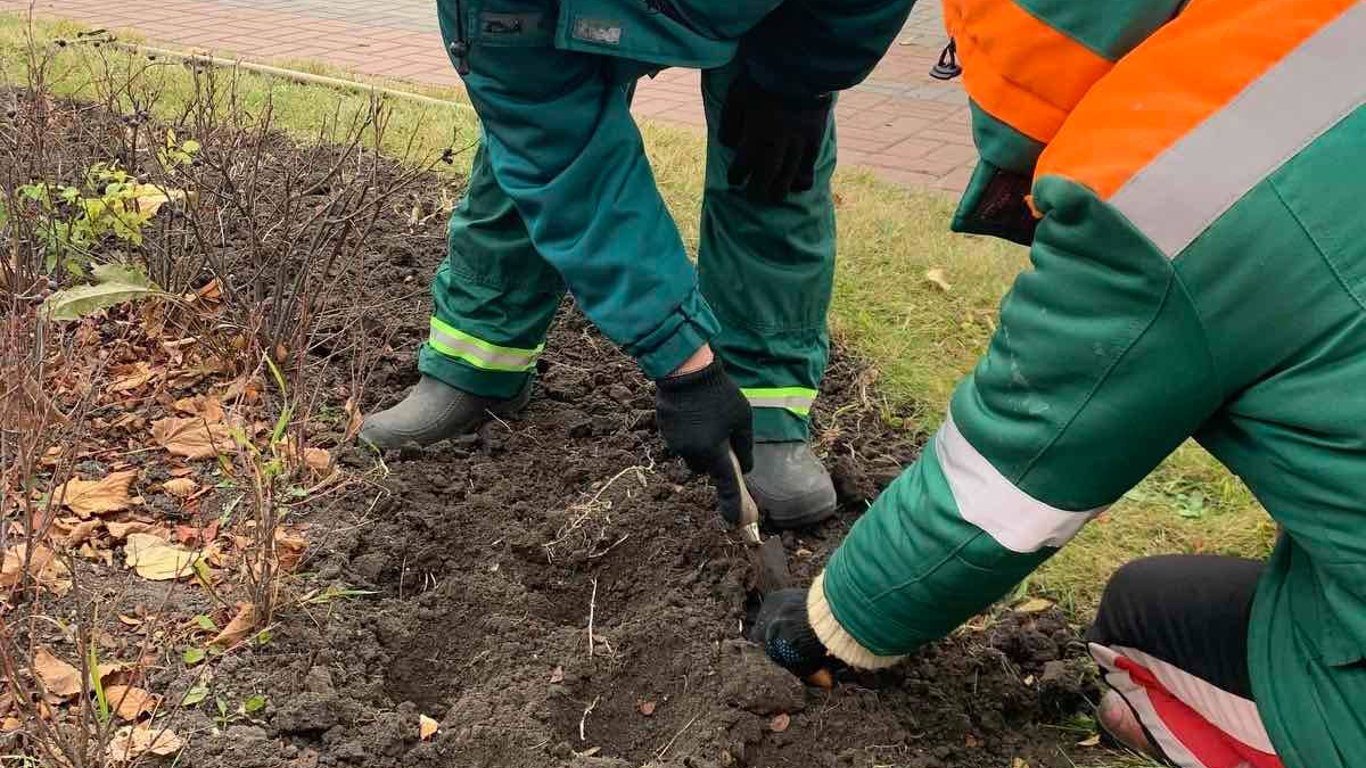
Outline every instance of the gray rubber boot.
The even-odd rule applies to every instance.
[[[777,529],[793,529],[814,525],[831,516],[836,508],[836,493],[830,475],[805,441],[782,442],[754,443],[754,469],[745,477],[748,487],[768,524]]]
[[[472,432],[495,415],[500,417],[512,415],[524,408],[531,396],[531,382],[514,398],[505,400],[477,396],[452,387],[436,379],[424,375],[404,399],[391,408],[369,415],[364,419],[359,435],[360,441],[378,449],[392,449],[404,447],[425,447],[440,441]]]

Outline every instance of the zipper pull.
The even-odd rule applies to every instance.
[[[449,46],[450,54],[454,60],[457,73],[462,76],[468,75],[470,71],[469,62],[470,45],[468,41],[466,26],[465,9],[461,0],[454,0],[456,20],[456,39]]]
[[[469,52],[469,44],[464,40],[458,40],[451,43],[449,47],[450,52],[455,61],[455,65],[457,73],[462,76],[468,75],[470,71],[468,60]]]

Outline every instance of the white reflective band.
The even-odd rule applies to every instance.
[[[1114,651],[1150,672],[1166,691],[1198,713],[1208,722],[1252,749],[1268,754],[1275,754],[1275,750],[1258,711],[1255,702],[1228,692],[1182,669],[1136,649],[1115,645]]]
[[[1170,260],[1176,257],[1219,217],[1276,169],[1366,101],[1366,3],[1357,3],[1309,38],[1240,93],[1235,99],[1151,161],[1115,193],[1109,202],[1158,246]]]
[[[988,460],[971,445],[958,429],[950,413],[934,440],[935,455],[947,479],[960,515],[987,533],[1003,547],[1017,553],[1034,553],[1046,547],[1060,547],[1076,535],[1081,528],[1105,508],[1079,512],[1058,509],[1033,498],[1018,488],[993,467]]]

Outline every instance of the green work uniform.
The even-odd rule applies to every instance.
[[[467,194],[450,218],[448,255],[435,278],[431,335],[420,356],[421,371],[467,392],[507,398],[520,391],[533,371],[556,307],[567,290],[590,319],[654,378],[665,376],[709,341],[755,407],[755,433],[758,440],[803,440],[829,348],[826,323],[835,256],[835,223],[830,181],[836,161],[833,123],[816,163],[816,185],[777,204],[756,203],[726,183],[731,152],[717,140],[726,93],[741,67],[762,86],[784,94],[817,94],[850,87],[869,72],[903,23],[911,2],[767,2],[739,9],[736,3],[512,0],[438,3],[446,42],[469,44],[466,85],[484,127]],[[699,67],[708,129],[708,152],[697,270],[690,262],[675,224],[660,196],[629,107],[635,81],[665,66]]]
[[[943,636],[1014,586],[1191,436],[1243,479],[1285,531],[1256,592],[1248,640],[1249,670],[1260,716],[1286,768],[1352,768],[1366,757],[1366,372],[1366,81],[1343,72],[1366,73],[1366,1],[1308,3],[1289,16],[1280,0],[1194,0],[1179,17],[1152,35],[1091,88],[1044,151],[1032,191],[1041,218],[1026,271],[1005,300],[989,351],[953,396],[948,419],[920,460],[890,487],[853,529],[808,597],[813,614],[837,619],[821,640],[887,659]],[[1221,69],[1192,79],[1180,65],[1206,51],[1218,40]]]

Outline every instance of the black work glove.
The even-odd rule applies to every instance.
[[[832,660],[827,650],[817,637],[810,623],[807,608],[807,589],[794,588],[775,591],[765,597],[749,634],[749,640],[762,646],[772,660],[797,676],[805,679],[828,667]]]
[[[730,458],[733,450],[741,473],[751,471],[753,462],[753,438],[751,409],[747,400],[727,374],[718,358],[702,370],[656,381],[656,405],[658,426],[667,446],[681,457],[694,472],[708,473],[716,484],[722,516],[734,527],[740,520],[742,479],[736,472],[736,462]]]
[[[735,151],[728,176],[730,186],[744,189],[750,197],[766,202],[781,203],[790,193],[808,191],[813,188],[815,164],[828,129],[830,114],[834,101],[830,93],[808,98],[789,97],[767,91],[742,73],[732,84],[722,113],[720,135],[721,144]]]

